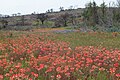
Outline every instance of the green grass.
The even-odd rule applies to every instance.
[[[52,37],[50,35],[49,38],[50,39],[57,41],[62,41],[69,42],[71,47],[73,48],[77,46],[95,46],[99,47],[100,46],[108,48],[116,48],[120,49],[120,35],[116,36],[118,37],[114,37],[113,38],[112,33],[85,33],[75,32],[71,32],[73,33],[68,33],[64,34],[60,33],[62,34],[56,34],[54,33]]]

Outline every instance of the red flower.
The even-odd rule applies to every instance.
[[[117,68],[110,68],[110,73],[115,73],[116,69]]]
[[[119,73],[115,75],[117,76],[115,77],[120,77],[120,73]]]
[[[61,75],[59,74],[56,76],[59,80],[61,77]]]
[[[115,67],[119,67],[119,63],[115,63],[114,66]]]
[[[40,70],[44,68],[44,64],[40,64],[38,70]]]
[[[62,71],[61,70],[61,67],[57,67],[56,70],[58,72]]]
[[[3,75],[0,75],[0,79],[3,79]]]
[[[29,48],[27,51],[28,54],[32,52]]]
[[[90,58],[86,58],[87,63],[92,63],[94,61]]]
[[[36,77],[38,77],[38,74],[37,74],[33,72],[31,72],[32,75]]]

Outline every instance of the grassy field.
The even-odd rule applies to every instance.
[[[120,35],[119,35],[116,37],[113,36],[112,33],[98,33],[94,32],[90,33],[74,32],[70,33],[66,33],[66,34],[59,33],[61,34],[54,34],[56,33],[51,34],[52,36],[53,37],[49,36],[49,39],[61,41],[69,42],[72,48],[73,47],[74,49],[74,47],[79,46],[93,46],[100,47],[98,46],[109,48],[116,48],[120,49]]]
[[[27,31],[0,31],[0,79],[3,80],[120,80],[120,34],[118,33],[93,32],[88,32],[84,33],[77,30],[70,32],[64,32],[64,30],[67,31],[69,30],[66,28],[56,28],[50,29],[52,28],[44,28],[35,30]],[[59,30],[59,33],[55,32]]]
[[[69,43],[72,48],[75,48],[77,46],[92,46],[101,47],[105,47],[110,49],[111,48],[116,49],[114,48],[119,49],[120,49],[120,32],[119,34],[118,32],[116,37],[112,35],[114,34],[113,33],[101,32],[81,32],[77,31],[75,32],[61,33],[57,33],[53,31],[62,30],[66,30],[66,28],[52,28],[54,29],[48,28],[44,28],[46,29],[40,29],[27,32],[25,31],[14,31],[6,32],[8,33],[7,37],[11,35],[9,34],[12,34],[12,38],[17,37],[20,35],[25,34],[23,35],[35,34],[39,34],[45,36],[46,39],[57,41],[64,41]],[[1,36],[0,40],[1,39],[3,38],[4,39],[5,36]],[[1,31],[3,32],[0,32],[0,33],[5,34],[5,32]]]

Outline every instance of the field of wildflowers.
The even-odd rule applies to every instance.
[[[120,80],[120,50],[118,49],[108,49],[104,47],[94,46],[74,46],[74,48],[71,48],[71,43],[67,41],[57,40],[53,39],[57,37],[52,35],[56,33],[47,33],[43,31],[42,33],[39,31],[27,32],[17,32],[13,31],[15,32],[0,32],[0,80]],[[82,36],[86,34],[81,34]],[[49,37],[50,39],[47,38]],[[74,41],[75,43],[75,38]]]

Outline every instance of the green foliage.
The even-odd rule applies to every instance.
[[[33,21],[32,25],[35,26],[39,26],[40,25],[39,20],[35,20],[37,21]]]
[[[22,68],[27,68],[29,65],[27,62],[26,63],[24,59],[22,62]]]
[[[90,18],[91,15],[92,17],[92,6],[93,4],[91,2],[87,4],[86,7],[85,11],[84,11],[83,15],[86,20],[89,20]]]
[[[98,8],[97,5],[93,0],[92,4],[91,2],[86,5],[86,9],[83,14],[85,22],[86,24],[88,21],[88,25],[91,25],[92,22],[92,26],[96,26],[94,25],[98,24],[98,10],[97,12]]]
[[[106,31],[109,32],[120,32],[120,27],[113,27],[109,28],[106,28]]]
[[[52,21],[45,21],[45,25],[49,27],[53,27],[55,23]]]
[[[114,9],[114,11],[113,14],[114,12],[113,16],[113,20],[117,22],[117,21],[120,22],[120,15],[119,10],[117,13]]]
[[[102,12],[102,16],[103,20],[104,20],[106,16],[106,12],[107,8],[106,10],[107,6],[103,0],[103,2],[100,6]]]
[[[105,72],[98,72],[97,76],[97,80],[108,80],[108,79]]]
[[[94,26],[99,25],[99,27],[102,26],[100,27],[104,27],[108,28],[108,26],[114,26],[115,23],[118,27],[118,23],[120,23],[120,8],[118,7],[110,7],[109,9],[104,1],[103,2],[100,6],[99,8],[96,3],[94,1],[92,2],[91,2],[87,4],[85,9],[83,13],[84,21],[84,23],[88,26]],[[111,32],[116,31],[120,31],[118,30],[112,29]],[[92,27],[94,28],[91,30],[95,31],[96,29],[96,27]],[[106,30],[109,31],[111,30]]]
[[[109,48],[119,48],[120,50],[120,44],[119,46],[120,40],[120,36],[119,38],[120,35],[118,35],[118,37],[113,38],[112,33],[102,32],[98,33],[100,32],[96,32],[90,33],[89,32],[85,33],[71,32],[73,33],[61,34],[55,34],[53,35],[57,37],[55,37],[51,36],[53,37],[48,37],[48,39],[51,39],[57,41],[55,40],[60,41],[65,41],[69,42],[72,48],[74,48],[76,46],[101,46]]]
[[[98,31],[96,30],[100,29],[96,26],[92,26],[92,30],[94,31]]]
[[[98,72],[96,77],[90,76],[89,75],[88,80],[108,80],[108,79],[105,72]]]
[[[5,30],[10,30],[23,31],[28,31],[34,29],[32,28],[36,28],[33,26],[11,26],[4,29]]]

